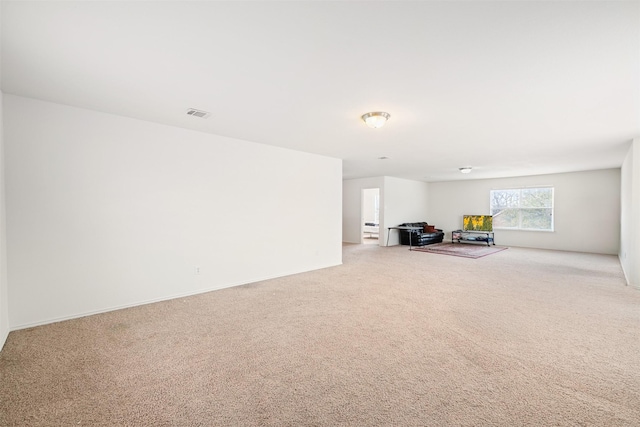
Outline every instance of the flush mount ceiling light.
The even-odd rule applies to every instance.
[[[461,173],[466,174],[470,173],[472,171],[472,167],[461,167],[459,169]]]
[[[363,120],[369,127],[374,128],[379,128],[383,126],[389,118],[391,116],[385,112],[370,112],[360,116]]]

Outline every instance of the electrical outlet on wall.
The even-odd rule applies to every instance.
[[[197,275],[201,274],[200,273],[200,268],[201,267],[198,266],[194,267],[194,273]]]

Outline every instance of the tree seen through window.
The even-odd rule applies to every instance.
[[[553,231],[553,204],[554,192],[552,187],[542,187],[540,188],[528,188],[497,190],[490,190],[490,199],[491,213],[493,216],[493,224],[494,228],[500,228]]]

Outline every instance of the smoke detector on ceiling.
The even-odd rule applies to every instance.
[[[211,113],[201,110],[191,108],[187,110],[187,115],[190,115],[196,117],[202,118],[206,118],[210,117]]]

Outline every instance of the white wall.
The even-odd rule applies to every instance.
[[[467,214],[489,214],[489,190],[533,186],[554,186],[554,210],[555,232],[502,230],[495,230],[496,244],[501,245],[610,254],[617,254],[620,246],[620,169],[609,169],[592,171],[522,177],[431,183],[429,187],[430,202],[429,207],[430,217],[437,227],[445,230],[446,234],[445,238],[450,238],[451,230],[462,228],[462,215]]]
[[[425,221],[431,224],[433,223],[428,216],[429,189],[428,184],[423,182],[390,177],[384,177],[385,196],[384,213],[386,219],[387,227],[392,226],[396,226],[402,223],[411,222],[418,222]],[[395,245],[399,244],[399,234],[396,230],[390,233],[385,229],[385,240],[389,235],[389,240],[388,245]]]
[[[16,329],[97,312],[211,290],[341,264],[341,160],[335,159],[19,97],[4,95],[5,123],[8,272],[11,329]],[[315,230],[312,244],[299,236],[311,227]]]
[[[387,238],[389,234],[389,245],[395,245],[399,244],[398,232],[388,233],[387,227],[394,226],[406,222],[428,221],[427,217],[428,193],[428,183],[390,177],[375,177],[369,178],[347,180],[343,181],[343,241],[350,243],[362,243],[362,229],[363,219],[361,210],[362,196],[362,189],[375,188],[380,188],[380,231],[379,246],[387,246]]]
[[[640,288],[640,225],[637,223],[640,218],[640,138],[636,138],[633,142],[625,159],[621,169],[621,234],[619,256],[628,284],[635,287]]]
[[[7,277],[6,254],[6,224],[5,220],[6,216],[5,201],[5,177],[4,154],[4,139],[3,120],[2,105],[3,95],[0,90],[0,350],[1,350],[7,338],[10,329],[8,309],[8,290]],[[0,63],[1,61],[1,53],[0,55]]]
[[[1,350],[8,336],[10,328],[9,317],[7,272],[6,241],[6,229],[5,186],[4,144],[2,104],[3,95],[0,91],[0,350]]]

